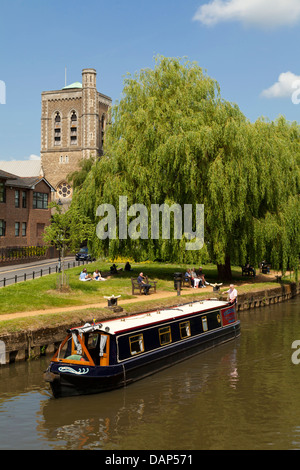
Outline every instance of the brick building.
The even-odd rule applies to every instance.
[[[32,246],[44,245],[43,238],[43,232],[45,227],[50,224],[51,212],[48,205],[51,199],[51,193],[55,190],[46,179],[40,176],[30,177],[22,177],[0,170],[0,248]]]
[[[96,69],[82,69],[82,83],[76,82],[59,90],[42,92],[41,97],[41,164],[45,177],[56,190],[55,200],[60,199],[62,203],[68,203],[72,195],[72,189],[67,179],[68,175],[79,168],[79,162],[83,159],[101,156],[105,129],[108,119],[108,115],[112,102],[111,98],[98,92],[96,88]]]

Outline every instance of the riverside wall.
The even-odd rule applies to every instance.
[[[0,334],[0,365],[3,366],[20,361],[36,358],[48,354],[53,354],[66,335],[66,328],[59,326],[53,327],[42,328],[32,331],[28,330],[9,334]],[[278,286],[270,289],[262,290],[240,294],[238,298],[237,311],[239,312],[253,309],[287,301],[300,294],[300,283],[291,283],[289,284],[281,284]],[[109,310],[106,318],[120,317],[120,313]],[[226,298],[220,294],[216,293],[219,299],[226,300]],[[69,328],[79,325],[68,325]],[[127,312],[121,312],[123,316]],[[106,320],[102,317],[101,321]]]

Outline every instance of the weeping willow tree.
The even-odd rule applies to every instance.
[[[251,263],[257,263],[267,256],[277,266],[285,269],[287,265],[297,268],[300,248],[299,241],[299,154],[300,132],[297,124],[288,124],[283,117],[274,123],[258,120],[254,125],[248,121],[237,106],[222,99],[218,83],[207,75],[197,64],[174,58],[157,57],[154,69],[147,69],[125,79],[122,99],[112,109],[112,121],[107,131],[104,156],[93,164],[75,193],[72,204],[84,213],[97,224],[96,208],[107,202],[115,207],[118,215],[119,196],[127,196],[129,206],[136,203],[145,205],[149,212],[152,204],[178,204],[182,207],[186,204],[204,204],[205,246],[199,251],[186,251],[184,236],[180,239],[152,239],[148,226],[148,237],[141,237],[136,240],[119,238],[102,240],[95,238],[93,242],[93,250],[112,255],[121,254],[139,259],[159,259],[181,262],[203,262],[203,256],[217,264],[220,279],[231,279],[231,263],[244,264],[248,258]]]

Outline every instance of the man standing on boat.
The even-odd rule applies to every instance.
[[[144,291],[144,294],[147,295],[149,294],[149,290],[151,286],[151,285],[145,282],[144,279],[146,279],[142,272],[141,272],[138,277],[137,280],[138,284],[142,286]]]
[[[230,289],[224,293],[228,293],[229,294],[229,298],[230,302],[235,303],[237,302],[237,296],[238,294],[236,289],[234,285],[235,284],[230,284]]]

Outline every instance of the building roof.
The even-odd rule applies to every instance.
[[[7,186],[30,189],[35,189],[35,186],[42,181],[43,181],[50,187],[51,191],[55,191],[55,190],[51,184],[43,177],[37,176],[39,177],[17,177],[17,176],[13,178],[15,179],[7,179],[6,183],[6,187]]]
[[[63,90],[66,89],[78,88],[82,88],[82,84],[79,82],[75,82],[71,84],[64,87],[63,86]]]
[[[15,160],[11,161],[0,161],[0,170],[10,173],[14,176],[15,175],[21,177],[38,177],[43,176],[43,172],[41,164],[41,159],[37,160],[25,160],[19,161]]]
[[[0,169],[0,178],[7,179],[15,179],[16,177],[16,176],[12,174],[7,172]]]

